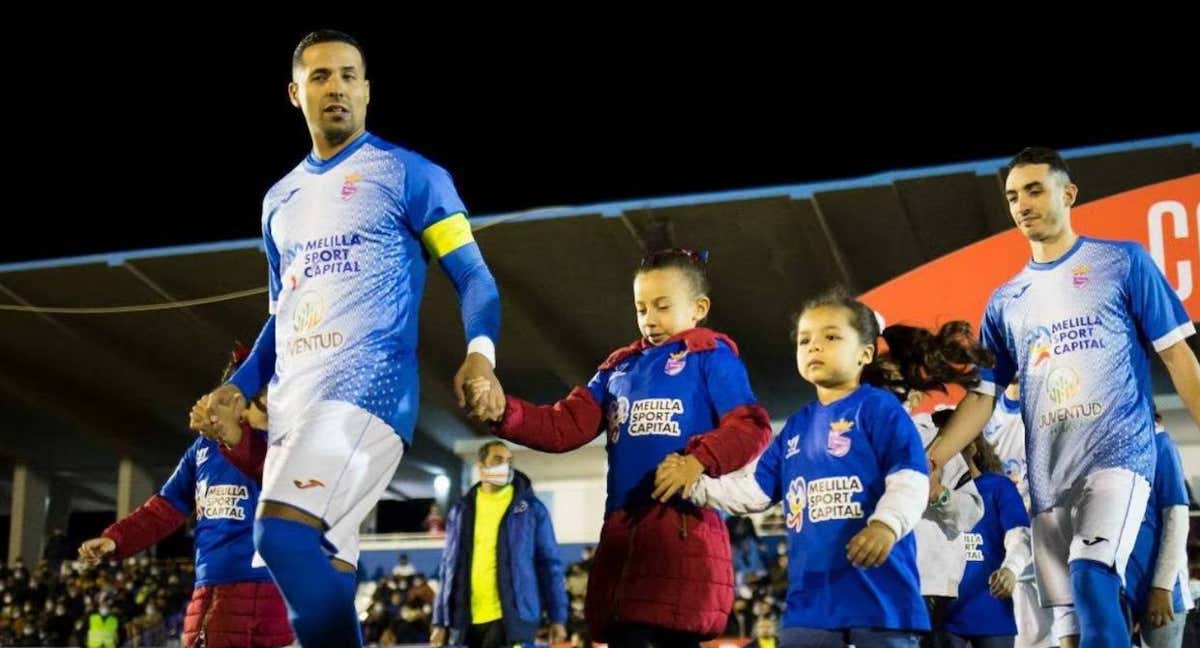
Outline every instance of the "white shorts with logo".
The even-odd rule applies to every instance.
[[[1111,468],[1097,471],[1078,481],[1057,506],[1034,516],[1032,523],[1032,544],[1037,584],[1042,607],[1055,606],[1055,631],[1057,638],[1078,633],[1078,623],[1075,618],[1069,566],[1070,561],[1083,559],[1095,561],[1114,568],[1123,581],[1125,569],[1144,516],[1150,490],[1150,484],[1141,476],[1123,468]]]
[[[330,555],[355,566],[359,555],[359,529],[362,522],[376,504],[393,477],[404,452],[403,442],[390,426],[364,409],[343,401],[321,401],[312,406],[287,430],[273,430],[265,461],[260,503],[273,502],[288,505],[320,519],[326,524],[325,545]],[[257,553],[253,561],[256,566],[263,564]]]

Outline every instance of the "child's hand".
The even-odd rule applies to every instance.
[[[1016,582],[1016,577],[1010,569],[1002,567],[992,573],[989,579],[989,589],[994,598],[1003,599],[1011,598]]]
[[[465,398],[472,417],[486,423],[499,422],[503,417],[505,407],[502,392],[494,392],[493,387],[490,380],[485,377],[481,377],[467,381],[464,385]]]
[[[929,477],[930,488],[928,501],[931,506],[937,506],[941,500],[946,489],[941,483],[942,477],[942,466],[931,463],[931,467]]]
[[[677,454],[671,454],[666,457],[656,470],[655,481],[655,487],[652,497],[661,502],[666,503],[679,492],[686,498],[690,496],[695,484],[704,471],[704,466],[696,459],[689,455],[681,456]]]
[[[240,423],[240,416],[237,412],[237,404],[229,401],[219,402],[210,394],[201,397],[193,407],[190,413],[189,426],[206,438],[231,447],[237,446],[242,438],[242,429]]]
[[[1170,590],[1166,590],[1156,587],[1152,587],[1150,591],[1150,599],[1146,618],[1153,627],[1161,627],[1174,620],[1173,604],[1171,598],[1172,594]]]
[[[93,566],[99,563],[104,557],[116,550],[116,544],[112,539],[105,537],[99,537],[85,541],[79,548],[79,558],[89,566]]]
[[[655,485],[656,487],[665,479],[675,471],[682,465],[684,458],[681,454],[676,453],[672,453],[667,455],[657,467],[655,477]]]
[[[897,540],[895,533],[887,526],[880,522],[874,521],[868,523],[867,527],[854,536],[847,545],[847,557],[854,566],[862,568],[876,567],[881,565],[885,562]]]
[[[236,407],[234,403],[218,403],[210,403],[211,422],[214,433],[213,439],[229,447],[235,447],[239,445],[243,436],[243,431],[241,425],[241,419],[244,413],[244,409]],[[237,409],[242,409],[241,414]]]

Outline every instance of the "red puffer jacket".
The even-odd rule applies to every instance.
[[[207,648],[274,648],[292,645],[294,638],[288,621],[286,605],[278,589],[273,582],[260,583],[249,582],[196,587],[187,609],[183,637],[185,647],[190,648],[203,645]]]
[[[606,641],[608,627],[614,623],[638,623],[714,637],[725,629],[733,599],[733,572],[728,532],[715,510],[697,508],[678,499],[668,504],[654,503],[610,512],[605,519],[589,579],[585,611],[593,641]],[[538,406],[508,395],[505,415],[493,430],[500,437],[540,451],[562,453],[585,445],[601,432],[603,411],[587,388],[577,386],[566,398],[550,406]],[[771,438],[769,416],[759,405],[746,405],[725,412],[714,430],[689,438],[684,451],[698,459],[709,476],[718,476],[738,469],[760,454]],[[728,337],[707,329],[692,329],[673,339],[683,338],[690,353],[712,350],[720,339],[736,352],[736,347]],[[613,353],[599,369],[611,368],[625,358],[646,348],[644,340]]]

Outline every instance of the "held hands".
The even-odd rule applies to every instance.
[[[246,408],[245,400],[238,388],[232,385],[224,385],[201,397],[192,408],[189,417],[189,427],[203,436],[229,446],[236,446],[241,441],[242,431],[240,423]]]
[[[459,406],[468,410],[471,417],[484,422],[497,422],[503,417],[505,402],[503,389],[488,359],[479,353],[469,353],[454,378],[453,387]]]
[[[686,498],[690,497],[697,482],[704,471],[704,466],[694,456],[673,453],[667,456],[658,466],[655,476],[655,486],[652,496],[655,500],[665,503],[677,494],[681,494]]]

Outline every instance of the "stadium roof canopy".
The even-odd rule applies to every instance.
[[[789,315],[806,298],[838,282],[859,293],[947,253],[1011,227],[1002,195],[1001,158],[969,163],[888,173],[849,180],[542,210],[472,219],[481,245],[502,291],[504,319],[499,353],[500,375],[508,391],[534,400],[551,401],[587,379],[610,350],[637,337],[630,293],[631,273],[645,250],[685,245],[710,250],[714,305],[710,326],[731,334],[740,346],[756,392],[775,418],[783,418],[812,395],[796,374],[788,337]],[[115,314],[76,314],[0,311],[0,490],[10,477],[12,461],[30,462],[102,500],[114,490],[117,457],[130,456],[163,479],[192,438],[186,429],[187,412],[197,396],[212,387],[234,338],[252,342],[266,315],[266,295],[256,294],[205,305]],[[93,308],[177,302],[263,288],[267,268],[259,239],[0,265],[0,305]],[[431,273],[420,322],[421,412],[416,441],[397,475],[396,494],[417,494],[453,457],[453,442],[482,434],[457,412],[448,386],[465,350],[455,294],[442,273]],[[1200,133],[1066,151],[1083,203],[1160,181],[1200,172]]]

